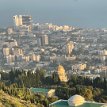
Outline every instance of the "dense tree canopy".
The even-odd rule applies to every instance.
[[[55,101],[54,99],[50,98],[51,99],[43,98],[44,96],[39,95],[41,96],[35,95],[37,96],[30,94],[30,93],[28,89],[31,87],[38,87],[55,88],[56,90],[56,95],[57,95],[59,99],[67,99],[71,96],[77,94],[82,95],[87,100],[93,100],[99,102],[106,102],[107,104],[107,79],[105,78],[100,78],[98,77],[92,80],[93,79],[82,77],[83,76],[72,75],[67,83],[61,83],[58,76],[56,72],[52,72],[54,73],[50,76],[46,76],[46,71],[42,69],[38,69],[35,71],[28,70],[30,71],[16,70],[12,69],[9,73],[1,73],[1,77],[0,89],[1,89],[7,93],[11,95],[17,96],[18,98],[31,101],[33,103],[41,104],[45,106],[46,107],[51,101]],[[42,98],[39,98],[40,97]],[[42,100],[39,100],[40,99]]]

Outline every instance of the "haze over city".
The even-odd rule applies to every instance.
[[[0,26],[1,26],[5,27],[13,24],[12,19],[13,15],[18,14],[28,14],[32,15],[33,18],[35,22],[39,22],[41,23],[46,22],[50,23],[49,22],[56,24],[63,25],[66,25],[64,24],[76,26],[82,27],[86,27],[91,28],[89,27],[96,28],[102,28],[107,27],[106,21],[107,19],[107,0],[0,0],[0,16],[1,14]]]

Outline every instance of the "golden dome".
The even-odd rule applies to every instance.
[[[61,65],[58,66],[58,71],[65,71],[64,67]]]
[[[60,81],[63,82],[67,82],[68,81],[65,71],[64,67],[61,65],[58,66],[58,72],[57,70],[59,77]]]

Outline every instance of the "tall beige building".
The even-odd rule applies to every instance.
[[[32,54],[31,59],[32,60],[38,62],[40,61],[40,55]]]
[[[13,15],[14,22],[16,26],[20,26],[21,25],[21,21],[19,20],[19,16],[15,15],[14,17]]]
[[[3,47],[3,54],[4,56],[8,56],[10,53],[10,48],[6,47]]]
[[[59,78],[61,82],[67,82],[68,81],[67,76],[65,72],[65,70],[63,66],[61,65],[59,65],[57,70]]]
[[[12,17],[14,18],[13,19],[16,27],[20,27],[20,29],[25,29],[26,28],[28,32],[30,32],[32,28],[32,17],[29,15],[16,15]]]
[[[18,46],[18,44],[16,40],[10,39],[12,40],[7,40],[4,42],[4,46],[5,45],[10,48],[15,47],[13,46]]]
[[[23,50],[19,47],[18,46],[14,46],[12,49],[12,50],[14,54],[14,55],[19,56],[23,56],[24,54],[23,55]]]
[[[72,66],[72,70],[82,70],[86,69],[87,65],[84,63],[79,63],[81,64],[76,64]]]
[[[14,16],[13,17],[14,21],[16,26],[25,26],[23,25],[27,26],[30,26],[31,25],[32,17],[28,15],[18,15],[20,16],[16,15]]]
[[[15,59],[15,55],[11,55],[11,54],[7,56],[6,57],[6,62],[9,64],[14,63]]]
[[[28,55],[26,56],[24,56],[23,59],[27,62],[31,61],[30,60],[30,56]]]
[[[49,43],[48,35],[43,35],[42,38],[42,45],[48,45]]]
[[[72,51],[74,48],[74,43],[71,41],[69,41],[66,46],[66,52],[67,56],[70,56],[72,52]]]

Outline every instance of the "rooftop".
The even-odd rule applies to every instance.
[[[50,107],[73,107],[75,106],[70,106],[68,105],[68,101],[66,100],[60,100],[58,101],[51,104],[50,103]],[[92,102],[86,102],[82,105],[78,106],[75,107],[100,107],[105,104],[102,103],[98,103]]]
[[[50,89],[40,88],[30,88],[30,91],[34,93],[44,93],[44,94],[48,92]]]

